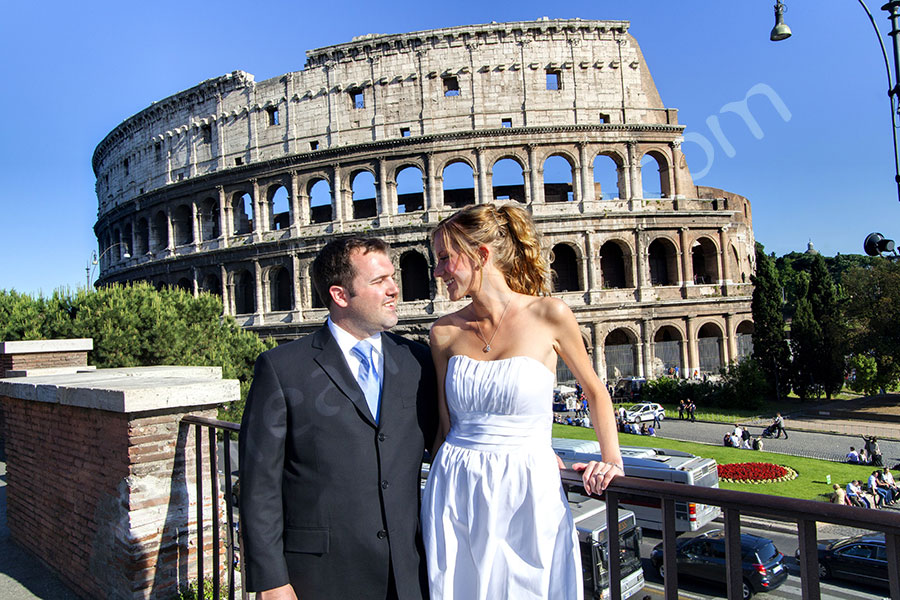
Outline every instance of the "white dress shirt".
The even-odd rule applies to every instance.
[[[337,342],[352,373],[358,379],[361,366],[360,361],[351,351],[355,345],[361,341],[350,333],[338,326],[328,316],[327,324],[333,336]],[[379,376],[383,385],[383,358],[381,332],[365,339],[373,346],[374,352],[374,356],[373,365]]]

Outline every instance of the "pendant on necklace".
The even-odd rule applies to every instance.
[[[484,353],[488,353],[491,351],[491,347],[490,344],[488,344],[483,347],[483,351]]]

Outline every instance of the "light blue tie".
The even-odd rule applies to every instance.
[[[358,372],[357,379],[361,389],[364,392],[368,405],[376,423],[378,423],[379,416],[381,385],[380,377],[374,365],[374,347],[367,341],[363,340],[358,343],[351,349],[351,353],[360,361],[360,368]]]

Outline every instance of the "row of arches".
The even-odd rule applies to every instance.
[[[634,183],[627,175],[629,168],[628,152],[605,150],[594,155],[587,170],[580,167],[588,158],[566,150],[551,150],[540,162],[527,151],[513,149],[498,152],[490,165],[476,152],[448,156],[439,163],[429,157],[414,157],[396,162],[389,172],[378,162],[345,169],[337,168],[280,176],[264,184],[254,181],[229,191],[222,188],[212,194],[205,194],[116,223],[101,234],[101,250],[119,244],[119,249],[111,253],[112,260],[136,257],[233,236],[257,232],[286,230],[295,223],[305,225],[352,219],[374,218],[380,214],[405,214],[441,205],[457,208],[480,201],[553,202],[574,202],[589,196],[593,199],[623,198],[633,195],[650,198],[670,196],[673,179],[668,155],[660,150],[649,150],[640,157],[640,165],[655,168],[657,174],[653,177],[636,179],[653,183],[643,186],[640,193],[632,194]],[[583,171],[591,171],[587,183]]]

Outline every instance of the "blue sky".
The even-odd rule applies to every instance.
[[[92,230],[98,212],[90,159],[95,147],[114,126],[154,102],[207,79],[239,69],[252,73],[258,81],[304,67],[306,50],[345,41],[366,33],[393,33],[493,21],[531,20],[539,17],[629,20],[666,107],[679,109],[679,121],[687,127],[684,149],[696,183],[726,189],[751,199],[756,238],[777,254],[804,249],[810,239],[822,253],[861,253],[862,239],[873,230],[900,239],[900,205],[895,185],[886,74],[881,50],[866,14],[855,1],[789,2],[785,17],[795,36],[777,44],[767,39],[774,22],[772,2],[576,0],[560,4],[527,0],[516,2],[339,2],[181,2],[6,3],[0,29],[0,70],[4,83],[0,104],[4,118],[0,127],[0,234],[4,250],[0,270],[0,288],[32,293],[85,284],[85,267],[97,243]],[[741,101],[755,85],[783,103],[781,112],[761,95],[751,98],[749,107],[758,124],[756,135],[726,106]],[[869,4],[884,34],[890,28],[879,3]]]

